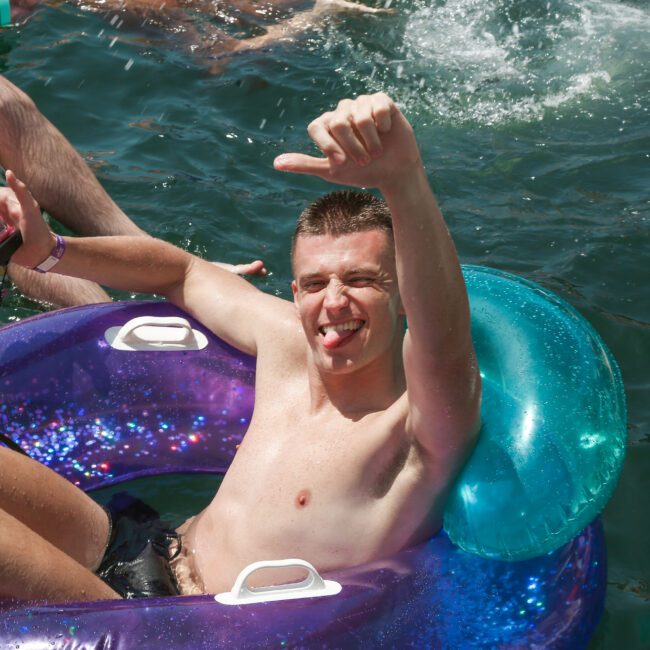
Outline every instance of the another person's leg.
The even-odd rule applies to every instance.
[[[28,96],[4,78],[0,76],[0,166],[14,171],[29,187],[38,203],[58,220],[77,234],[89,236],[104,235],[145,235],[110,198],[81,157],[58,130],[41,114]],[[108,301],[109,297],[101,288],[90,282],[59,276],[46,276],[10,265],[12,278],[22,292],[31,297],[62,306]]]
[[[94,574],[11,515],[0,509],[0,598],[13,598],[21,600],[57,602],[102,600],[121,598],[118,594]]]
[[[42,115],[29,97],[0,75],[0,167],[11,170],[27,185],[40,206],[75,233],[84,236],[121,235],[149,236],[136,226],[114,202],[102,187],[84,161],[60,132]],[[45,275],[10,264],[9,268],[12,279],[21,292],[32,298],[62,307],[111,301],[107,293],[98,285],[84,280],[52,274]],[[260,260],[246,264],[221,264],[236,274],[266,275],[266,270]]]
[[[22,454],[0,445],[0,510],[13,517],[78,563],[88,569],[95,570],[100,563],[108,540],[110,526],[108,516],[104,509],[77,487],[44,465]]]
[[[108,517],[104,510],[84,493],[69,482],[38,462],[0,446],[0,597],[13,597],[23,599],[47,599],[55,601],[118,598],[117,594],[92,573],[102,560],[110,530]]]

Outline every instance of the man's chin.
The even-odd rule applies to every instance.
[[[352,373],[360,367],[359,362],[347,355],[341,354],[331,354],[331,352],[336,352],[336,350],[332,351],[324,350],[324,354],[320,355],[316,365],[321,373],[341,375]]]

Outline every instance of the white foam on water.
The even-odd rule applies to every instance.
[[[381,48],[374,48],[371,39],[365,43],[341,30],[331,31],[328,47],[348,50],[348,63],[343,55],[339,72],[367,85],[367,91],[385,90],[395,95],[403,106],[453,123],[476,122],[483,124],[541,120],[549,111],[571,110],[581,104],[593,102],[616,93],[616,84],[650,65],[650,8],[603,0],[454,0],[433,2],[416,1],[408,5],[397,5],[400,18],[393,29],[403,29],[388,46],[384,39]],[[372,73],[362,78],[360,60],[372,64]]]
[[[451,0],[444,5],[435,7],[427,6],[417,10],[409,17],[404,37],[404,49],[413,57],[434,63],[448,71],[456,71],[471,82],[497,75],[504,77],[519,77],[521,73],[509,58],[508,44],[516,35],[508,36],[499,43],[493,34],[485,29],[481,23],[484,16],[486,3],[479,0]]]
[[[563,92],[554,94],[550,94],[544,98],[541,102],[543,106],[548,107],[556,108],[578,96],[589,94],[598,80],[608,83],[612,80],[610,76],[607,72],[602,71],[598,72],[580,74],[572,76],[568,81],[567,89]]]

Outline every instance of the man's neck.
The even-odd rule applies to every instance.
[[[308,364],[308,371],[311,403],[310,410],[312,415],[322,414],[332,408],[348,419],[356,420],[369,413],[387,410],[406,390],[401,348],[391,355],[386,355],[355,371],[344,373],[325,372],[317,368],[311,359]]]

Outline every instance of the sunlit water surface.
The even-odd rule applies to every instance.
[[[62,3],[43,8],[23,27],[0,32],[0,71],[31,95],[43,111],[79,149],[114,199],[146,230],[203,256],[231,261],[262,257],[273,273],[257,283],[266,291],[289,297],[288,241],[296,215],[308,201],[329,188],[320,181],[274,173],[271,162],[283,150],[309,150],[305,124],[345,95],[384,90],[394,95],[415,127],[427,168],[464,262],[489,265],[524,275],[558,292],[590,320],[613,351],[622,368],[629,406],[629,452],[619,486],[604,516],[610,558],[607,612],[590,647],[634,650],[650,647],[650,505],[650,389],[647,369],[650,352],[648,164],[650,160],[649,90],[650,86],[650,5],[643,1],[565,0],[458,0],[392,2],[393,15],[333,17],[295,40],[224,60],[198,60],[188,45],[188,27],[206,34],[217,22],[196,15],[182,31],[120,20],[126,17]],[[39,306],[13,294],[0,309],[0,321],[7,322],[38,312]],[[256,24],[226,24],[229,33],[258,34],[267,17]],[[66,173],[52,165],[51,174]]]

